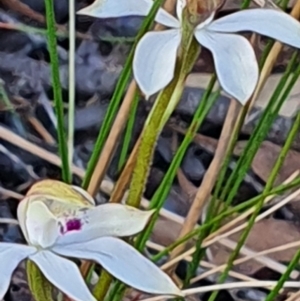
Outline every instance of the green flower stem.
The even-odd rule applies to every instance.
[[[52,286],[45,277],[34,262],[27,260],[26,265],[27,276],[29,287],[36,301],[53,301],[52,296]]]
[[[139,207],[141,198],[143,193],[145,183],[147,178],[149,167],[152,157],[154,150],[154,146],[158,136],[161,130],[161,120],[164,114],[165,109],[175,88],[179,89],[179,86],[183,85],[183,80],[177,76],[175,76],[172,82],[159,95],[146,122],[137,155],[137,161],[134,169],[128,197],[126,204],[135,207]]]
[[[213,75],[209,86],[202,98],[198,107],[194,115],[192,122],[187,131],[183,141],[177,151],[165,176],[159,187],[151,200],[150,204],[149,209],[156,209],[156,210],[149,223],[140,235],[139,235],[135,244],[136,248],[141,251],[143,250],[156,222],[159,215],[159,211],[163,206],[172,184],[174,179],[176,175],[177,170],[181,163],[185,153],[188,147],[192,141],[195,134],[201,125],[213,104],[219,96],[219,92],[214,93],[214,95],[211,95],[211,92],[214,86],[216,79]]]
[[[104,300],[105,297],[110,287],[113,278],[109,273],[104,270],[102,270],[101,275],[98,282],[95,287],[93,291],[93,293],[94,297],[98,300]]]
[[[71,183],[72,176],[69,164],[68,156],[67,143],[65,134],[64,129],[64,119],[63,106],[62,91],[60,82],[59,65],[57,50],[56,30],[56,26],[54,10],[53,0],[45,0],[46,14],[47,27],[48,39],[48,45],[50,57],[51,65],[51,69],[55,109],[57,120],[57,129],[58,143],[59,151],[62,163],[62,175],[63,181],[67,183]]]
[[[112,291],[112,293],[113,299],[109,299],[112,301],[119,301],[123,300],[123,296],[125,292],[126,288],[126,285],[118,281],[119,282],[116,282],[114,287]]]
[[[146,121],[138,152],[136,165],[134,169],[127,202],[129,206],[139,207],[140,201],[142,196],[153,154],[157,138],[181,97],[184,87],[185,79],[192,67],[199,53],[199,47],[197,43],[193,38],[192,32],[190,32],[186,39],[188,43],[182,43],[188,49],[184,49],[180,58],[179,58],[174,77],[170,84],[159,94],[153,107]]]

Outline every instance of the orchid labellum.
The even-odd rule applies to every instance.
[[[252,31],[300,49],[300,23],[289,15],[279,10],[259,8],[243,10],[218,19],[214,20],[216,9],[204,11],[200,9],[196,10],[199,22],[194,24],[192,29],[194,36],[200,45],[210,50],[213,56],[215,67],[219,82],[224,90],[243,104],[247,102],[254,91],[258,80],[259,72],[256,57],[250,42],[245,38],[234,33],[244,31]],[[186,0],[177,0],[177,19],[161,8],[158,12],[155,20],[168,28],[163,31],[147,32],[137,44],[133,65],[134,76],[140,88],[147,97],[157,92],[167,86],[173,78],[178,51],[181,46],[185,20],[183,16],[184,9],[189,5],[199,5],[202,1],[195,1],[189,0],[187,5]],[[100,18],[107,18],[129,16],[146,16],[149,12],[153,3],[152,0],[97,0],[92,4],[77,13]]]
[[[94,207],[94,200],[88,193],[78,187],[68,185],[58,181],[45,180],[34,184],[18,207],[18,219],[28,245],[24,245],[12,243],[0,243],[0,299],[2,299],[9,286],[12,273],[20,262],[25,259],[29,259],[35,263],[47,279],[56,287],[75,301],[92,301],[96,300],[90,292],[85,283],[76,264],[64,257],[91,260],[99,263],[104,269],[123,282],[139,290],[155,294],[162,294],[181,295],[180,291],[168,276],[161,271],[158,267],[144,257],[132,247],[117,237],[131,236],[141,231],[147,223],[153,211],[143,211],[127,206],[119,204],[106,204]]]

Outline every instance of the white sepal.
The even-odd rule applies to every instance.
[[[133,63],[133,70],[135,78],[141,90],[146,96],[150,96],[162,89],[171,81],[174,76],[177,52],[181,39],[181,30],[173,29],[159,32],[149,32],[143,36],[143,37],[139,42],[136,48]]]
[[[53,251],[64,256],[71,257],[81,258],[98,262],[106,270],[115,277],[128,285],[142,291],[155,294],[164,294],[181,296],[181,292],[169,277],[154,264],[143,256],[130,245],[119,239],[112,237],[104,237],[81,244],[73,244],[62,246],[54,246]]]
[[[12,243],[0,243],[0,300],[2,300],[4,296],[8,289],[11,279],[13,272],[16,268],[20,262],[29,256],[37,252],[36,248],[29,246]]]
[[[219,82],[224,90],[239,101],[243,105],[248,101],[255,89],[258,79],[259,71],[254,51],[250,43],[244,37],[232,34],[229,34],[213,32],[204,28],[205,29],[195,30],[195,36],[200,44],[209,49],[213,55],[215,67]]]
[[[68,260],[58,256],[53,253],[49,251],[43,250],[45,251],[39,251],[36,255],[30,256],[30,260],[36,263],[39,268],[47,279],[56,287],[70,298],[75,301],[96,301],[88,289],[84,281],[76,264]]]
[[[129,16],[147,16],[153,4],[153,0],[96,0],[95,2],[77,12],[77,14],[87,15],[98,18],[111,18]],[[168,27],[180,28],[180,24],[177,19],[163,9],[159,9],[155,19],[158,22]]]
[[[292,17],[284,12],[272,9],[249,9],[237,12],[221,18],[215,21],[209,25],[209,30],[220,32],[228,32],[251,31],[261,34],[295,47],[300,48],[300,23]]]

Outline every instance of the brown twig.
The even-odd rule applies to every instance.
[[[99,189],[100,184],[104,177],[111,160],[114,153],[125,124],[128,118],[128,117],[132,103],[133,97],[135,93],[136,89],[136,85],[135,81],[132,81],[129,87],[126,95],[119,110],[114,123],[108,136],[102,152],[99,158],[96,166],[92,176],[87,190],[91,195],[95,195]]]
[[[24,32],[27,32],[31,30],[32,28],[32,31],[36,31],[37,33],[41,33],[41,30],[36,29],[36,28],[25,25],[21,25],[17,24],[0,22],[0,28],[3,29],[12,30],[16,30]],[[95,40],[92,36],[86,33],[84,33],[76,32],[76,37],[83,40]],[[57,34],[63,34],[67,37],[69,33],[66,27],[62,25],[57,25]]]
[[[23,3],[18,0],[0,0],[3,4],[5,6],[13,11],[17,12],[34,20],[42,24],[46,24],[46,19],[42,14],[37,12],[32,9],[27,5]],[[12,24],[6,23],[1,22],[1,26],[0,27],[3,28],[11,30],[18,30],[22,31],[22,26],[16,24]],[[94,38],[88,34],[80,33],[81,32],[76,32],[76,37],[78,38],[91,40]],[[66,27],[63,25],[56,24],[56,26],[57,30],[68,35],[68,31]]]
[[[126,191],[129,182],[131,178],[133,169],[135,165],[137,154],[137,153],[141,139],[141,134],[135,145],[129,157],[126,162],[125,166],[115,186],[110,199],[110,202],[115,203],[120,203],[122,200]]]
[[[5,140],[23,149],[37,156],[38,157],[43,159],[57,166],[61,167],[61,159],[56,155],[34,144],[19,136],[13,132],[7,129],[2,126],[0,126],[0,137]],[[71,168],[71,169],[73,173],[81,178],[83,178],[84,174],[84,170],[74,165]]]
[[[205,175],[186,218],[181,232],[179,238],[183,237],[189,232],[196,226],[203,207],[206,201],[207,201],[214,186],[219,173],[221,169],[223,160],[228,150],[229,142],[232,136],[232,129],[240,116],[239,115],[241,107],[239,103],[236,100],[232,99],[227,114],[219,142],[215,154],[214,158],[209,167]],[[182,244],[176,248],[171,252],[170,259],[171,260],[184,250],[186,244]],[[176,266],[174,266],[167,272],[171,273],[175,270]]]
[[[44,140],[46,142],[52,145],[55,145],[56,143],[55,139],[52,136],[46,129],[43,125],[37,118],[33,116],[29,116],[28,119],[28,120],[33,127],[39,134]]]
[[[39,22],[40,23],[45,24],[46,20],[44,16],[41,14],[37,12],[32,9],[27,5],[23,3],[18,0],[1,0],[2,3],[8,8],[12,10]]]

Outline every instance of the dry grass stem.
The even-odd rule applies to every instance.
[[[37,156],[54,165],[60,167],[61,163],[60,157],[34,144],[19,136],[13,132],[1,126],[0,127],[0,136],[1,138],[26,151]],[[169,219],[177,223],[182,224],[184,220],[182,217],[165,209],[160,210],[160,215]],[[114,183],[108,179],[104,179],[101,184],[100,188],[105,194],[111,195],[114,187]],[[71,169],[73,173],[81,178],[85,175],[85,170],[77,166],[73,165]],[[148,208],[149,201],[143,198],[141,204],[143,208]],[[19,199],[20,195],[15,192],[11,192],[15,194],[10,196]],[[9,193],[9,191],[3,188],[0,188],[0,193],[5,192]]]
[[[222,165],[224,157],[228,149],[229,142],[232,134],[232,129],[236,123],[236,122],[239,117],[240,108],[241,108],[240,104],[234,100],[231,101],[218,145],[215,153],[214,158],[205,174],[203,180],[193,201],[182,228],[179,238],[183,237],[192,230],[196,226],[203,207],[205,203],[208,199],[214,186]],[[182,244],[176,248],[171,252],[170,259],[171,261],[173,259],[184,250],[186,244]],[[174,266],[167,272],[171,273],[175,270],[176,266]]]
[[[231,276],[237,279],[245,281],[258,281],[255,279],[250,277],[234,271],[230,271],[229,274]],[[157,251],[161,251],[165,248],[164,247],[158,244],[148,241],[147,243],[147,247]],[[200,266],[202,266],[206,268],[212,269],[218,268],[217,266],[211,263],[205,261],[201,261],[200,264]],[[193,257],[189,256],[185,258],[185,260],[190,261],[193,259],[191,258]],[[210,271],[209,269],[208,273]]]
[[[54,165],[61,167],[61,159],[56,155],[30,142],[11,131],[2,126],[0,126],[0,137],[5,140],[16,146],[33,154],[40,158],[41,158],[49,162]],[[71,167],[72,173],[82,178],[84,175],[84,170],[74,165]]]
[[[260,256],[256,256],[256,252],[245,246],[243,246],[240,251],[241,254],[246,255],[251,257],[251,256],[258,262],[262,263],[264,266],[269,268],[281,274],[285,273],[287,268],[284,264],[279,263],[279,262],[268,257],[262,255]],[[218,242],[224,246],[233,250],[237,247],[237,242],[235,242],[229,239],[222,239]],[[299,272],[295,270],[289,276],[293,279],[297,279],[299,276]]]
[[[298,292],[294,293],[293,293],[286,299],[284,300],[287,301],[299,301],[300,299],[300,289]]]
[[[114,203],[118,203],[123,202],[121,201],[125,199],[125,193],[126,191],[132,175],[133,169],[135,165],[140,142],[141,140],[141,134],[135,145],[130,155],[127,160],[125,165],[119,178],[115,186],[110,199],[110,202]]]
[[[206,247],[211,244],[218,241],[219,239],[227,237],[233,234],[242,230],[247,226],[247,222],[244,223],[225,233],[219,235],[219,233],[221,233],[222,228],[208,236],[203,245],[203,247]],[[300,189],[299,189],[292,193],[281,201],[276,204],[275,204],[270,208],[261,214],[256,218],[255,222],[257,222],[270,215],[277,210],[290,202],[297,197],[300,193]]]
[[[10,224],[19,225],[19,224],[18,220],[10,218],[0,218],[0,224]]]
[[[44,140],[46,142],[52,145],[55,145],[56,143],[55,139],[52,136],[46,129],[43,125],[36,117],[30,116],[29,115],[28,120],[31,124],[33,127]]]
[[[290,248],[300,247],[300,241],[294,241],[296,242],[289,243],[276,247],[259,252],[252,252],[252,255],[249,255],[239,259],[235,260],[233,264],[236,265],[243,263],[249,260],[254,259],[257,257],[259,257],[263,258],[262,255],[267,255],[273,253],[282,251],[286,250]],[[224,265],[217,266],[206,272],[205,272],[198,276],[192,279],[191,283],[193,283],[202,279],[206,278],[211,275],[216,273],[221,272],[225,269],[226,265],[227,264],[222,264]],[[295,273],[299,274],[298,272]]]
[[[2,200],[5,199],[9,198],[13,198],[19,200],[21,200],[23,197],[23,195],[8,189],[1,187],[0,188],[0,193],[2,196]]]
[[[224,239],[231,235],[244,229],[247,225],[247,223],[243,223],[243,224],[239,226],[228,232],[224,233],[221,235],[215,237],[215,233],[208,237],[204,240],[203,247],[207,247],[212,244],[219,241],[219,240]],[[256,222],[262,219],[271,214],[275,211],[281,207],[285,205],[300,194],[300,189],[299,189],[293,193],[271,208],[261,214],[257,217]],[[195,247],[191,248],[185,252],[179,255],[162,266],[163,269],[167,269],[176,264],[181,260],[189,256],[195,251]]]
[[[119,140],[121,134],[127,121],[130,110],[136,89],[137,87],[135,81],[132,81],[130,84],[125,97],[122,103],[115,120],[102,151],[97,163],[87,190],[94,197],[99,190],[99,188],[101,183],[104,178],[105,174],[113,156]]]
[[[220,284],[206,286],[200,287],[184,290],[182,292],[185,297],[191,295],[202,293],[222,290],[242,288],[269,288],[274,286],[278,283],[275,281],[248,281],[244,282],[240,282]],[[163,295],[161,296],[157,296],[145,299],[140,300],[143,301],[157,301],[170,299],[175,297],[173,296],[167,296]],[[299,288],[300,284],[300,282],[298,281],[288,281],[284,283],[283,288]]]

